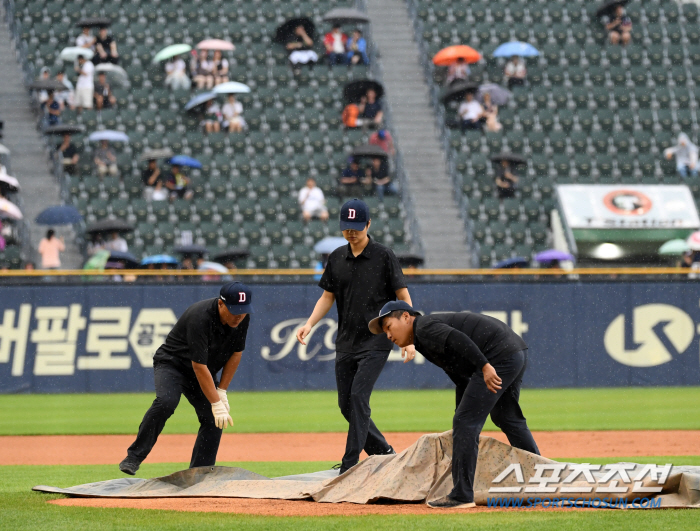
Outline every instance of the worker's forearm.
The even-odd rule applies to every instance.
[[[329,297],[327,292],[321,296],[317,302],[313,311],[307,322],[311,327],[315,326],[328,312],[331,308],[334,301],[334,297],[331,293]]]
[[[221,380],[219,386],[220,390],[221,389],[227,390],[236,372],[241,360],[242,356],[242,352],[235,352],[231,357],[226,363],[223,368]]]
[[[194,362],[192,364],[196,377],[203,392],[206,397],[212,404],[220,401],[213,379],[206,365]]]
[[[397,298],[397,299],[401,300],[407,303],[412,306],[412,301],[409,292],[407,288],[401,288],[401,289],[395,291]]]

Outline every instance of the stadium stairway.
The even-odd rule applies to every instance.
[[[4,134],[3,143],[11,150],[11,163],[12,173],[20,182],[23,201],[22,210],[30,235],[26,244],[30,247],[23,250],[26,258],[36,261],[36,249],[46,228],[33,223],[36,216],[46,207],[61,203],[59,186],[50,172],[43,143],[35,126],[37,120],[31,108],[30,99],[22,83],[23,73],[17,62],[14,44],[11,39],[11,34],[5,21],[5,10],[3,6],[2,11],[3,21],[0,25],[0,70],[3,74],[0,78],[0,115],[4,121]],[[82,257],[74,241],[74,235],[56,226],[57,234],[66,236],[66,251],[61,256],[63,268],[81,268]]]
[[[429,268],[452,268],[467,267],[469,262],[464,225],[453,196],[453,187],[448,176],[444,155],[440,147],[435,121],[428,96],[428,87],[425,82],[405,4],[402,0],[366,0],[367,12],[372,21],[372,37],[380,51],[383,70],[383,81],[388,95],[396,133],[400,142],[409,185],[420,227],[426,261],[425,266]]]

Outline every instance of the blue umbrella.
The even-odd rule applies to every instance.
[[[184,155],[177,155],[168,160],[169,164],[173,165],[189,167],[199,169],[203,168],[201,162],[194,158]]]
[[[217,94],[213,92],[207,92],[196,95],[188,101],[184,108],[185,111],[189,111],[202,104],[207,102],[217,97]]]
[[[129,142],[129,137],[124,133],[120,131],[108,130],[102,130],[100,131],[96,131],[90,134],[88,138],[91,141],[100,141],[105,140],[113,142]]]
[[[348,243],[344,238],[340,237],[327,237],[318,241],[314,246],[314,251],[319,254],[330,254],[336,249],[345,245]]]
[[[178,260],[171,256],[164,254],[157,255],[149,256],[143,258],[139,264],[143,266],[153,264],[171,264],[175,265],[178,264]]]
[[[528,43],[517,41],[512,41],[500,45],[493,53],[493,57],[509,57],[513,56],[530,57],[538,56],[539,52],[535,47]]]
[[[550,249],[541,252],[535,255],[535,260],[540,263],[544,262],[561,261],[574,261],[575,257],[569,253],[562,251],[554,249]]]
[[[523,257],[514,257],[512,258],[506,259],[499,262],[494,265],[492,269],[499,269],[520,268],[527,267],[528,263],[528,259]]]
[[[58,205],[49,207],[42,211],[35,220],[36,223],[44,225],[64,225],[80,223],[83,219],[82,215],[80,213],[75,207]]]

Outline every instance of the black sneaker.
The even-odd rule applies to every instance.
[[[432,508],[445,509],[462,509],[471,508],[476,506],[474,502],[465,502],[459,501],[454,499],[449,496],[445,496],[438,499],[427,503],[428,506]]]
[[[140,467],[140,463],[134,459],[130,458],[131,457],[127,457],[119,464],[119,468],[123,473],[134,476]]]
[[[387,451],[383,453],[378,455],[395,455],[396,453],[394,449],[390,446],[388,451]]]

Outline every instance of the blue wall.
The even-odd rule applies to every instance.
[[[700,283],[625,283],[580,284],[557,283],[489,284],[414,284],[409,287],[416,308],[428,312],[469,310],[489,313],[504,320],[523,336],[530,348],[526,387],[560,387],[700,385],[700,351],[696,334],[700,316]],[[146,391],[153,390],[151,356],[174,321],[193,302],[218,295],[218,286],[121,285],[3,287],[0,291],[0,392],[89,392]],[[244,357],[232,388],[242,390],[334,389],[333,344],[336,314],[334,310],[314,334],[306,350],[293,340],[293,329],[310,314],[321,290],[312,284],[286,285],[253,285],[255,309]],[[448,379],[440,370],[424,360],[404,365],[396,354],[390,358],[377,384],[382,389],[452,387]]]

